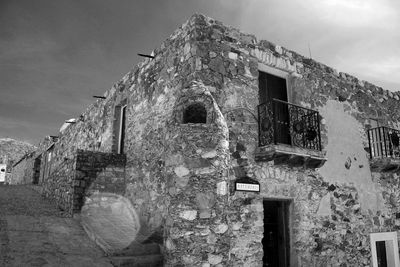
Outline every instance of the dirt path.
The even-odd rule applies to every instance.
[[[54,204],[43,198],[29,186],[0,186],[0,266],[8,267],[19,266],[23,267],[28,266],[79,266],[85,267],[96,266],[111,266],[107,258],[103,258],[103,252],[89,239],[77,220],[67,217],[62,212],[58,210]]]

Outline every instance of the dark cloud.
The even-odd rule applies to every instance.
[[[313,58],[321,62],[392,90],[400,90],[398,74],[400,70],[399,1],[347,0],[320,1],[316,0],[296,0],[292,1],[264,0],[233,1],[227,0],[165,0],[161,1],[137,0],[70,0],[66,1],[44,0],[0,0],[0,135],[35,141],[47,135],[56,133],[64,120],[78,116],[93,100],[92,95],[101,94],[141,60],[136,53],[148,53],[155,48],[194,13],[202,13],[263,39],[269,40],[305,55],[309,55],[308,48],[310,44]]]

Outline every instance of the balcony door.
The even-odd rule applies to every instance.
[[[287,89],[286,79],[267,73],[259,71],[259,94],[260,104],[265,103],[271,103],[269,104],[273,110],[274,118],[274,134],[275,142],[285,144],[291,144],[290,132],[289,131],[290,127],[289,122],[289,112],[288,105],[284,103],[276,101],[272,101],[274,98],[281,101],[288,102],[288,98]]]

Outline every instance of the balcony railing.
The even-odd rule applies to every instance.
[[[270,102],[265,103],[258,105],[259,131],[259,145],[260,147],[272,144],[285,144],[297,147],[314,150],[321,151],[320,121],[318,112],[313,110],[279,100],[274,99]]]
[[[379,127],[373,128],[368,130],[368,136],[370,152],[370,159],[377,158],[385,158],[383,157],[392,158],[400,158],[400,149],[399,147],[400,131],[398,130],[387,127]]]

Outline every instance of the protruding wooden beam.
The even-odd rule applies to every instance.
[[[143,54],[138,53],[139,56],[145,57],[153,59],[156,58],[154,56]]]

